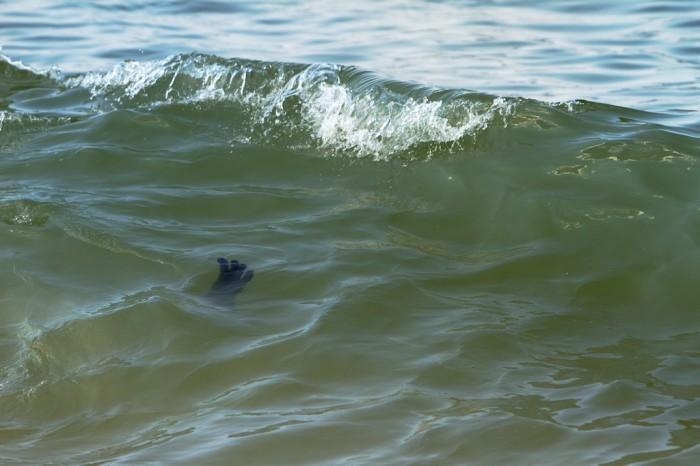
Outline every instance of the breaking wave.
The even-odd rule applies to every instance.
[[[207,120],[226,127],[234,143],[320,151],[325,155],[345,155],[383,160],[406,158],[429,159],[436,155],[471,149],[503,139],[502,129],[531,128],[537,133],[550,128],[585,127],[592,124],[595,131],[628,133],[632,127],[645,126],[649,115],[642,112],[583,101],[548,103],[514,97],[495,96],[468,90],[433,88],[414,83],[393,80],[356,67],[327,64],[299,64],[223,58],[204,54],[185,54],[152,61],[123,61],[107,72],[92,72],[65,76],[56,69],[39,72],[3,57],[0,61],[0,75],[12,80],[34,81],[36,85],[31,91],[14,92],[5,86],[1,96],[13,102],[7,109],[0,108],[0,127],[51,126],[64,124],[99,113],[121,110],[166,112],[170,109],[194,123]],[[582,115],[590,112],[601,116],[591,119]]]
[[[313,146],[338,152],[348,152],[358,156],[385,159],[397,153],[404,153],[420,145],[442,146],[462,143],[478,134],[510,111],[513,102],[506,99],[464,91],[452,92],[389,80],[358,68],[324,64],[307,65],[220,58],[202,54],[190,54],[147,62],[124,61],[105,74],[93,72],[64,79],[67,86],[88,89],[98,109],[181,104],[228,103],[246,116],[245,122],[254,130],[248,135],[253,141],[299,140],[300,134],[304,136],[299,146],[311,141]]]

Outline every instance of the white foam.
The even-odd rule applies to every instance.
[[[81,87],[89,89],[93,97],[102,96],[111,91],[120,90],[128,97],[133,98],[166,74],[170,68],[165,60],[146,62],[126,61],[118,64],[110,71],[106,73],[92,72],[66,79],[65,84],[72,87]]]
[[[394,95],[388,100],[369,94],[355,96],[346,86],[321,84],[307,99],[305,116],[323,146],[344,151],[352,150],[359,156],[370,156],[376,159],[386,159],[395,154],[404,152],[421,143],[457,143],[464,138],[486,128],[497,114],[509,111],[510,105],[502,99],[497,99],[491,104],[462,101],[419,100]]]

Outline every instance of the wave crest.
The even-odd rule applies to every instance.
[[[323,64],[312,65],[264,62],[236,59],[228,60],[208,55],[192,54],[170,57],[163,60],[144,62],[126,61],[103,73],[94,72],[66,78],[63,82],[68,86],[88,89],[97,108],[101,110],[181,104],[187,105],[224,104],[241,113],[240,123],[250,129],[246,138],[259,143],[274,143],[297,147],[316,147],[332,153],[345,153],[382,160],[411,153],[417,146],[430,157],[432,149],[468,145],[477,134],[496,122],[502,122],[514,105],[513,100],[464,91],[450,93],[413,84],[390,81],[358,68]]]

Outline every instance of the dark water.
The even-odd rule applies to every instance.
[[[506,2],[396,1],[335,4],[324,2],[0,2],[3,57],[0,63],[0,434],[0,462],[7,464],[646,464],[695,464],[700,458],[700,319],[697,287],[700,274],[700,119],[697,114],[700,11],[690,2]],[[232,305],[207,298],[221,255],[246,262],[256,275]]]

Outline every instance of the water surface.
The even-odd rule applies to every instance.
[[[700,456],[700,366],[697,279],[700,274],[700,193],[696,47],[700,17],[690,2],[513,2],[389,1],[331,5],[326,2],[101,2],[90,5],[68,1],[0,2],[3,54],[0,64],[0,423],[0,462],[11,464],[646,464],[693,464]],[[255,278],[231,305],[207,299],[220,256],[240,259],[256,272]]]

